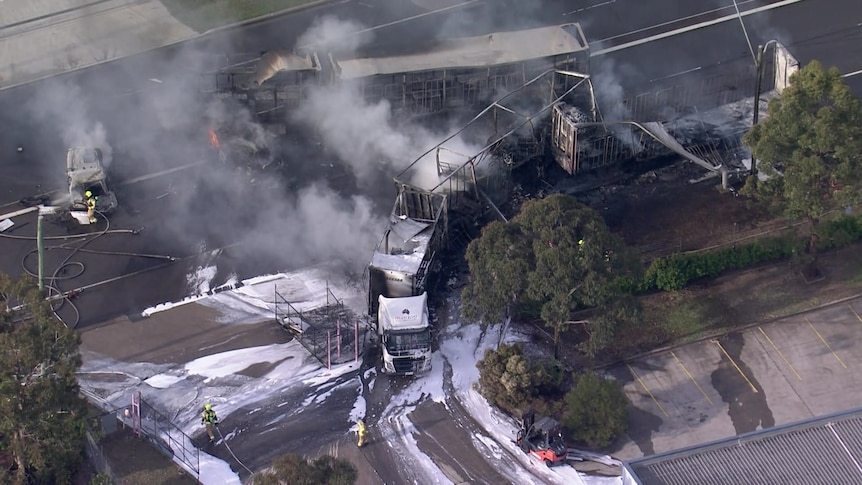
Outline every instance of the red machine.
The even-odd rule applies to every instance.
[[[516,444],[526,453],[542,461],[549,467],[566,463],[568,449],[563,440],[559,423],[553,419],[546,416],[536,420],[535,413],[531,412],[524,415],[522,419],[522,426],[517,435]]]

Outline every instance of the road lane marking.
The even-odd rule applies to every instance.
[[[703,66],[699,66],[694,68],[688,69],[674,74],[668,75],[663,77],[650,80],[649,83],[654,83],[658,81],[666,80],[671,78],[680,76],[701,70]]]
[[[615,46],[591,52],[590,57],[594,57],[614,52],[647,43],[671,37],[703,28],[730,21],[735,21],[740,18],[771,10],[777,8],[801,2],[802,0],[784,0],[779,2],[747,10],[738,15],[734,13],[730,15],[688,26],[672,30]]]
[[[862,316],[859,315],[852,306],[848,304],[848,307],[853,313],[860,322],[862,322]]]
[[[783,353],[761,327],[757,327],[761,333],[772,346],[785,363],[799,380],[803,382],[803,378],[801,376],[785,356]]]
[[[603,2],[585,7],[563,13],[562,16],[565,16],[579,13],[596,8],[610,5],[614,4],[617,0],[608,0]]]
[[[729,361],[741,376],[751,388],[754,393],[758,393],[759,392],[756,387],[745,374],[737,364],[735,361],[723,347],[718,340],[713,339],[712,342],[716,344],[724,355]]]
[[[832,348],[830,345],[814,326],[810,320],[806,317],[804,318],[812,330],[840,364],[843,368],[847,369],[847,365],[843,361]]]
[[[641,386],[644,389],[664,415],[666,417],[670,417],[666,411],[646,385],[644,383],[640,377],[635,371],[631,365],[626,364],[629,370],[633,376]]]
[[[599,44],[640,33],[680,23],[684,21],[695,19],[732,8],[731,4],[725,6],[703,11],[698,13],[670,20],[649,26],[640,28],[594,41]],[[737,3],[741,5],[751,3],[756,0],[745,0]]]
[[[671,354],[682,369],[685,373],[695,385],[701,393],[707,400],[711,405],[713,402],[709,396],[705,392],[703,389],[688,370],[683,363],[672,350]]]
[[[843,75],[844,78],[852,77],[857,75],[862,74],[862,70],[857,70]]]
[[[193,162],[161,171],[143,175],[118,182],[114,186],[125,186],[135,184],[155,178],[171,174],[180,171],[206,164],[211,162],[205,160]]]

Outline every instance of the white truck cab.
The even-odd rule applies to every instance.
[[[383,355],[382,372],[386,374],[411,375],[427,372],[431,369],[431,328],[427,303],[427,293],[423,292],[420,296],[390,298],[380,295],[378,308],[377,329],[381,344]]]

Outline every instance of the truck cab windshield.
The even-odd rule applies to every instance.
[[[386,350],[390,353],[394,353],[415,350],[424,350],[429,348],[430,344],[430,329],[423,329],[421,330],[399,331],[392,331],[386,332],[385,339]]]

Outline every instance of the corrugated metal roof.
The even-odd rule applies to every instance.
[[[419,54],[376,58],[337,60],[341,79],[352,79],[384,74],[389,74],[447,69],[487,67],[584,51],[588,49],[588,45],[578,24],[573,23],[561,25],[508,32],[498,32],[481,36],[443,41],[432,51]]]
[[[643,485],[751,484],[787,484],[862,483],[862,408],[783,426],[772,428],[714,442],[630,461],[625,465]]]

